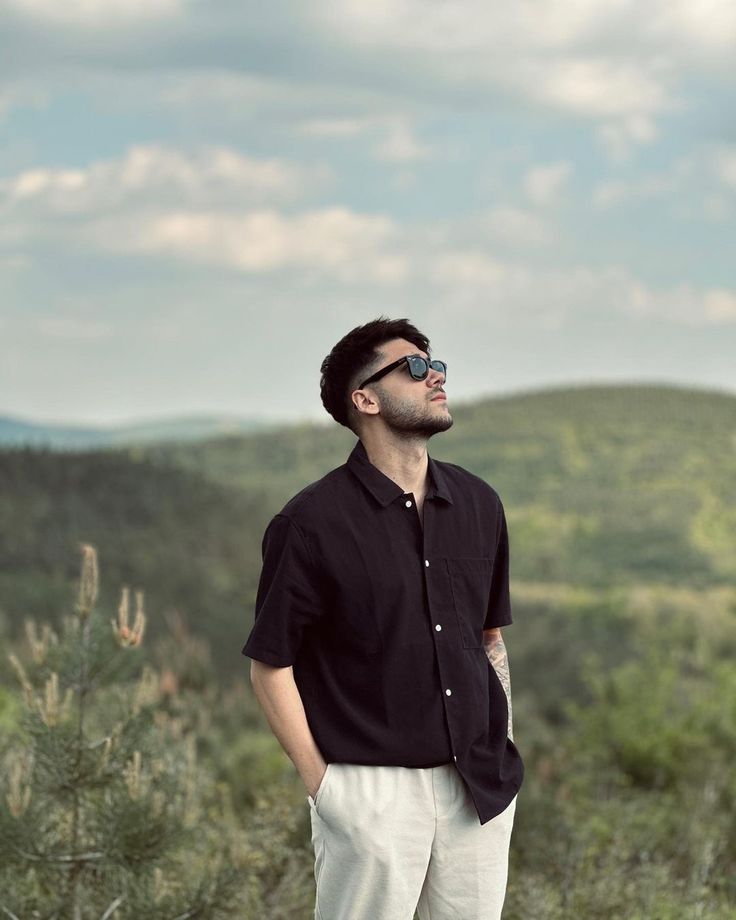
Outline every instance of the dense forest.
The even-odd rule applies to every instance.
[[[158,903],[151,918],[195,908],[191,916],[311,918],[313,883],[306,791],[254,701],[241,648],[251,626],[264,526],[292,494],[344,461],[356,438],[336,425],[303,424],[194,442],[143,444],[87,451],[11,448],[0,452],[0,634],[8,653],[0,662],[0,786],[0,909],[21,918],[60,916],[89,891],[89,916],[142,917],[142,903]],[[509,524],[513,625],[505,631],[514,701],[514,736],[528,766],[514,830],[505,920],[732,918],[736,912],[736,671],[736,398],[724,394],[658,386],[595,386],[547,390],[451,407],[456,424],[428,443],[431,456],[461,465],[488,480],[503,498]],[[121,590],[145,593],[145,634],[132,648],[121,625]],[[119,724],[119,771],[82,769],[94,735],[111,738]],[[93,611],[80,615],[80,545],[100,560]],[[140,807],[130,775],[158,763],[149,793],[160,792],[172,806]],[[108,662],[88,692],[89,745],[83,744],[77,693],[97,661]],[[53,860],[68,850],[71,831],[78,846],[101,855],[95,863]],[[114,835],[102,833],[112,800],[125,818]]]

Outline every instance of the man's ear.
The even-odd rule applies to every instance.
[[[357,411],[362,414],[367,414],[374,415],[379,413],[379,407],[378,402],[368,389],[356,390],[351,393],[351,399]]]

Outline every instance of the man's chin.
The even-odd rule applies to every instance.
[[[441,420],[441,424],[436,427],[434,433],[440,433],[447,430],[453,426],[454,421],[451,415],[449,413]]]
[[[398,435],[413,437],[422,436],[428,438],[435,434],[448,430],[453,424],[453,419],[449,411],[445,411],[440,414],[428,414],[422,417],[393,417],[385,416],[385,422],[387,427]]]
[[[448,411],[442,418],[434,419],[423,427],[423,432],[428,438],[437,433],[441,433],[452,427],[454,420]]]

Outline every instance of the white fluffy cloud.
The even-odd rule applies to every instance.
[[[132,253],[151,258],[171,258],[253,273],[300,269],[306,276],[329,277],[345,282],[364,278],[380,283],[399,280],[406,272],[404,256],[397,252],[398,228],[388,216],[358,214],[345,207],[330,207],[291,214],[278,210],[304,198],[329,181],[329,172],[323,167],[305,167],[282,160],[249,158],[229,148],[208,148],[189,153],[157,146],[138,146],[116,159],[95,162],[82,169],[33,168],[0,181],[0,241],[10,258],[32,254],[37,243],[80,250]]]
[[[538,80],[528,87],[535,98],[578,115],[599,118],[621,117],[628,120],[661,112],[671,107],[665,80],[646,61],[609,59],[605,56],[576,56],[571,55],[546,64],[541,62],[535,65]]]
[[[651,144],[659,136],[659,119],[687,105],[686,81],[692,74],[733,77],[736,57],[736,7],[731,0],[651,0],[643,14],[641,4],[630,0],[544,0],[525,0],[504,6],[477,0],[460,3],[427,3],[422,0],[378,0],[372,3],[348,0],[337,7],[323,2],[318,4],[324,29],[360,51],[377,53],[398,79],[411,68],[426,75],[426,93],[470,93],[473,98],[507,98],[532,110],[540,108],[591,121],[601,146],[615,162],[625,161],[636,147]]]
[[[105,72],[107,64],[119,83],[151,72],[150,91],[156,94],[161,77],[175,72],[190,87],[201,74],[220,74],[220,83],[252,76],[266,95],[270,92],[264,74],[287,81],[298,94],[309,85],[315,119],[331,117],[319,112],[319,97],[331,86],[374,95],[374,102],[383,109],[400,99],[409,107],[442,101],[449,108],[468,99],[492,106],[496,97],[535,109],[540,107],[593,121],[605,148],[621,159],[632,146],[650,142],[657,135],[657,118],[682,104],[682,83],[688,74],[733,73],[736,50],[736,7],[731,0],[650,0],[645,13],[635,0],[524,0],[503,6],[479,0],[451,4],[421,0],[346,0],[338,5],[321,0],[287,3],[292,28],[287,37],[282,19],[249,3],[228,5],[209,17],[203,4],[175,0],[0,0],[0,9],[33,22],[44,39],[36,70]],[[416,160],[426,149],[399,123],[384,144],[386,155],[395,160]],[[236,53],[232,36],[259,34],[264,56],[277,35],[268,67],[249,72],[247,50]],[[142,44],[118,41],[110,24],[127,21],[143,24]],[[223,102],[213,80],[205,80],[213,101]],[[16,41],[30,41],[39,42],[34,30],[26,30]],[[54,29],[64,21],[64,42],[59,43]],[[304,63],[304,80],[292,77],[300,63]]]
[[[675,46],[683,45],[712,53],[729,49],[736,41],[736,10],[730,0],[703,0],[695,5],[689,0],[651,0],[643,18],[641,5],[633,0],[552,0],[520,0],[507,6],[491,5],[484,0],[467,0],[463,4],[441,3],[428,4],[422,0],[376,0],[369,4],[356,0],[346,0],[337,8],[323,0],[315,5],[321,12],[324,21],[358,43],[369,45],[385,44],[401,49],[419,49],[436,54],[470,53],[501,49],[511,40],[513,52],[519,45],[550,52],[586,47],[632,48],[636,50],[661,47],[665,43]]]
[[[705,145],[683,156],[678,157],[659,172],[642,173],[625,179],[608,179],[598,182],[592,190],[591,201],[595,209],[604,210],[655,200],[659,200],[674,213],[685,213],[681,210],[684,201],[691,214],[698,212],[714,219],[724,219],[732,213],[729,204],[736,189],[736,145]]]
[[[706,292],[704,305],[706,318],[712,323],[716,324],[736,322],[736,291],[732,291],[725,289],[712,289]]]
[[[250,273],[297,269],[306,277],[320,278],[326,276],[342,282],[365,280],[381,283],[402,280],[406,273],[406,261],[396,249],[397,228],[388,217],[359,215],[343,208],[330,208],[287,216],[271,210],[250,212],[244,214],[175,212],[149,216],[139,223],[135,234],[120,234],[117,221],[100,221],[93,229],[93,236],[110,249],[176,257],[187,261],[194,260],[210,266],[222,266]]]
[[[438,296],[470,312],[486,307],[551,325],[575,314],[601,310],[637,317],[657,317],[683,326],[736,324],[736,290],[679,283],[663,287],[648,285],[624,268],[548,267],[521,256],[550,241],[556,231],[550,213],[503,205],[461,218],[407,223],[389,214],[363,213],[343,205],[294,209],[313,171],[286,161],[252,159],[224,147],[188,153],[152,146],[134,148],[118,159],[96,162],[83,169],[30,169],[0,181],[0,258],[19,261],[19,272],[31,265],[38,244],[64,252],[71,249],[93,260],[95,253],[118,254],[166,263],[195,264],[212,271],[214,280],[223,269],[252,276],[283,274],[298,284],[357,287],[378,295],[388,287],[409,298]],[[535,167],[525,175],[526,192],[540,204],[549,202],[568,178],[571,166],[565,161]],[[720,148],[724,182],[731,179],[730,160]],[[609,203],[621,192],[599,190],[600,203]]]
[[[634,180],[607,180],[597,184],[593,191],[592,198],[593,205],[599,209],[608,209],[631,202],[639,203],[655,199],[660,199],[672,192],[680,183],[683,177],[676,171],[671,170],[658,174],[643,176]]]
[[[220,201],[236,206],[269,201],[291,201],[322,187],[329,181],[329,171],[324,167],[306,168],[284,160],[251,158],[225,147],[202,148],[190,154],[154,144],[131,147],[123,157],[94,162],[86,168],[72,169],[46,167],[30,169],[0,180],[0,213],[10,219],[16,214],[23,220],[34,214],[47,215],[97,214],[106,210],[143,204],[147,207],[186,203],[208,206]]]
[[[554,202],[559,196],[563,188],[570,178],[573,172],[573,165],[568,161],[558,161],[550,164],[542,164],[529,169],[523,179],[524,190],[528,198],[536,205],[545,206]]]
[[[736,323],[736,291],[722,288],[713,288],[699,289],[688,283],[677,284],[666,289],[656,289],[648,287],[634,279],[630,279],[627,288],[627,295],[620,305],[623,311],[634,315],[659,318],[687,325],[697,326],[712,325],[728,325]]]
[[[318,138],[355,138],[366,139],[372,153],[377,159],[401,165],[428,158],[432,152],[429,146],[419,141],[414,127],[407,116],[389,114],[381,115],[370,114],[360,117],[343,118],[339,117],[307,119],[296,126],[296,130],[305,135]]]
[[[451,297],[456,322],[464,315],[472,316],[483,312],[514,317],[514,323],[522,326],[555,328],[592,314],[619,316],[628,320],[657,320],[674,326],[698,328],[736,325],[736,291],[723,288],[700,288],[688,283],[660,286],[647,284],[626,269],[615,266],[593,269],[581,265],[567,269],[537,268],[518,261],[499,261],[483,251],[454,251],[435,258],[431,281],[440,286],[445,297]]]
[[[414,132],[405,119],[395,120],[390,124],[385,138],[374,147],[374,152],[377,157],[393,163],[404,164],[427,158],[430,154],[429,147],[420,143],[417,139]]]
[[[615,121],[607,121],[601,124],[596,132],[596,136],[613,161],[620,162],[626,161],[634,149],[638,146],[650,144],[657,138],[658,132],[654,120],[646,114],[633,114]]]

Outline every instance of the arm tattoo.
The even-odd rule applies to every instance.
[[[499,632],[493,636],[485,645],[485,651],[488,658],[493,666],[506,694],[508,709],[508,726],[507,733],[509,738],[513,741],[512,724],[512,709],[509,668],[507,653],[503,638]]]

